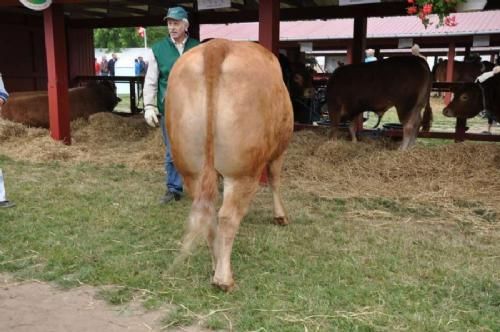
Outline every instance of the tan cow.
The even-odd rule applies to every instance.
[[[71,122],[79,117],[87,119],[90,115],[100,112],[111,112],[121,99],[116,96],[116,88],[112,82],[104,81],[100,83],[91,82],[86,86],[69,89],[70,117]],[[15,92],[10,94],[8,102],[1,109],[0,116],[8,120],[21,123],[33,127],[38,127],[49,128],[49,123],[48,96],[47,91],[32,91],[28,92]]]
[[[187,52],[177,61],[170,75],[166,103],[166,123],[171,141],[174,163],[184,179],[186,189],[193,199],[184,246],[185,251],[191,249],[194,239],[201,235],[206,238],[212,253],[214,274],[212,283],[227,291],[235,287],[230,260],[233,242],[241,220],[244,216],[259,186],[259,179],[263,171],[267,168],[274,201],[274,219],[277,224],[284,225],[289,223],[280,195],[280,175],[285,151],[293,131],[293,114],[290,99],[281,72],[277,58],[260,45],[249,42],[235,42],[219,39],[214,39]],[[223,177],[224,188],[222,205],[217,215],[215,206],[218,194],[218,175]]]

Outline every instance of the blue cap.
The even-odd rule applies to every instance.
[[[180,7],[172,7],[168,9],[167,14],[164,18],[164,20],[169,19],[179,20],[186,19],[188,18],[188,14],[186,10],[184,8]]]

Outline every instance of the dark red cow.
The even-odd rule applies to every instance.
[[[476,78],[484,72],[492,70],[493,65],[491,62],[483,61],[474,62],[470,62],[454,61],[453,68],[453,82],[474,82]],[[434,81],[439,82],[447,82],[447,70],[448,60],[444,60],[434,66],[433,71]]]
[[[400,149],[406,149],[414,145],[421,121],[423,130],[429,130],[432,119],[432,112],[429,101],[432,79],[430,70],[426,61],[420,57],[414,56],[397,56],[374,62],[345,66],[337,68],[330,78],[327,87],[327,102],[332,126],[331,137],[335,140],[337,130],[341,121],[351,121],[350,130],[352,140],[356,141],[354,117],[369,109],[375,112],[380,116],[391,107],[395,106],[400,121],[403,126],[403,141]],[[425,107],[423,121],[421,120],[421,110]]]
[[[482,110],[486,110],[493,118],[500,119],[500,73],[496,73],[491,77],[480,83],[466,83],[461,87],[454,91],[454,99],[443,109],[443,114],[448,117],[467,118],[471,118],[479,114]]]

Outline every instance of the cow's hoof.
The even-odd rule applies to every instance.
[[[233,278],[232,280],[231,278],[230,282],[225,282],[219,281],[214,277],[212,284],[216,287],[224,291],[225,292],[230,292],[234,289],[235,285]]]
[[[276,225],[285,226],[289,224],[290,222],[287,217],[274,217],[274,222]]]

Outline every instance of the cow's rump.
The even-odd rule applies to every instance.
[[[253,166],[259,165],[282,152],[284,148],[280,143],[283,137],[288,137],[293,126],[291,116],[285,112],[272,112],[271,109],[285,109],[289,107],[290,101],[281,77],[271,73],[280,73],[279,64],[274,57],[262,47],[255,47],[253,43],[237,43],[237,48],[231,43],[222,43],[219,39],[217,44],[208,43],[198,46],[196,51],[186,53],[171,73],[175,79],[175,84],[169,83],[167,96],[176,95],[175,99],[166,99],[173,104],[166,106],[166,115],[173,120],[168,125],[170,136],[178,141],[173,147],[173,154],[177,156],[175,162],[191,172],[200,171],[207,146],[202,143],[212,139],[207,132],[207,121],[213,121],[214,163],[216,169],[219,173],[231,176],[253,172],[257,173],[261,171]],[[207,47],[213,57],[208,59],[204,58]],[[217,71],[206,70],[207,66],[216,66]],[[176,152],[176,149],[188,151],[189,153]],[[207,97],[213,104],[211,109]]]

